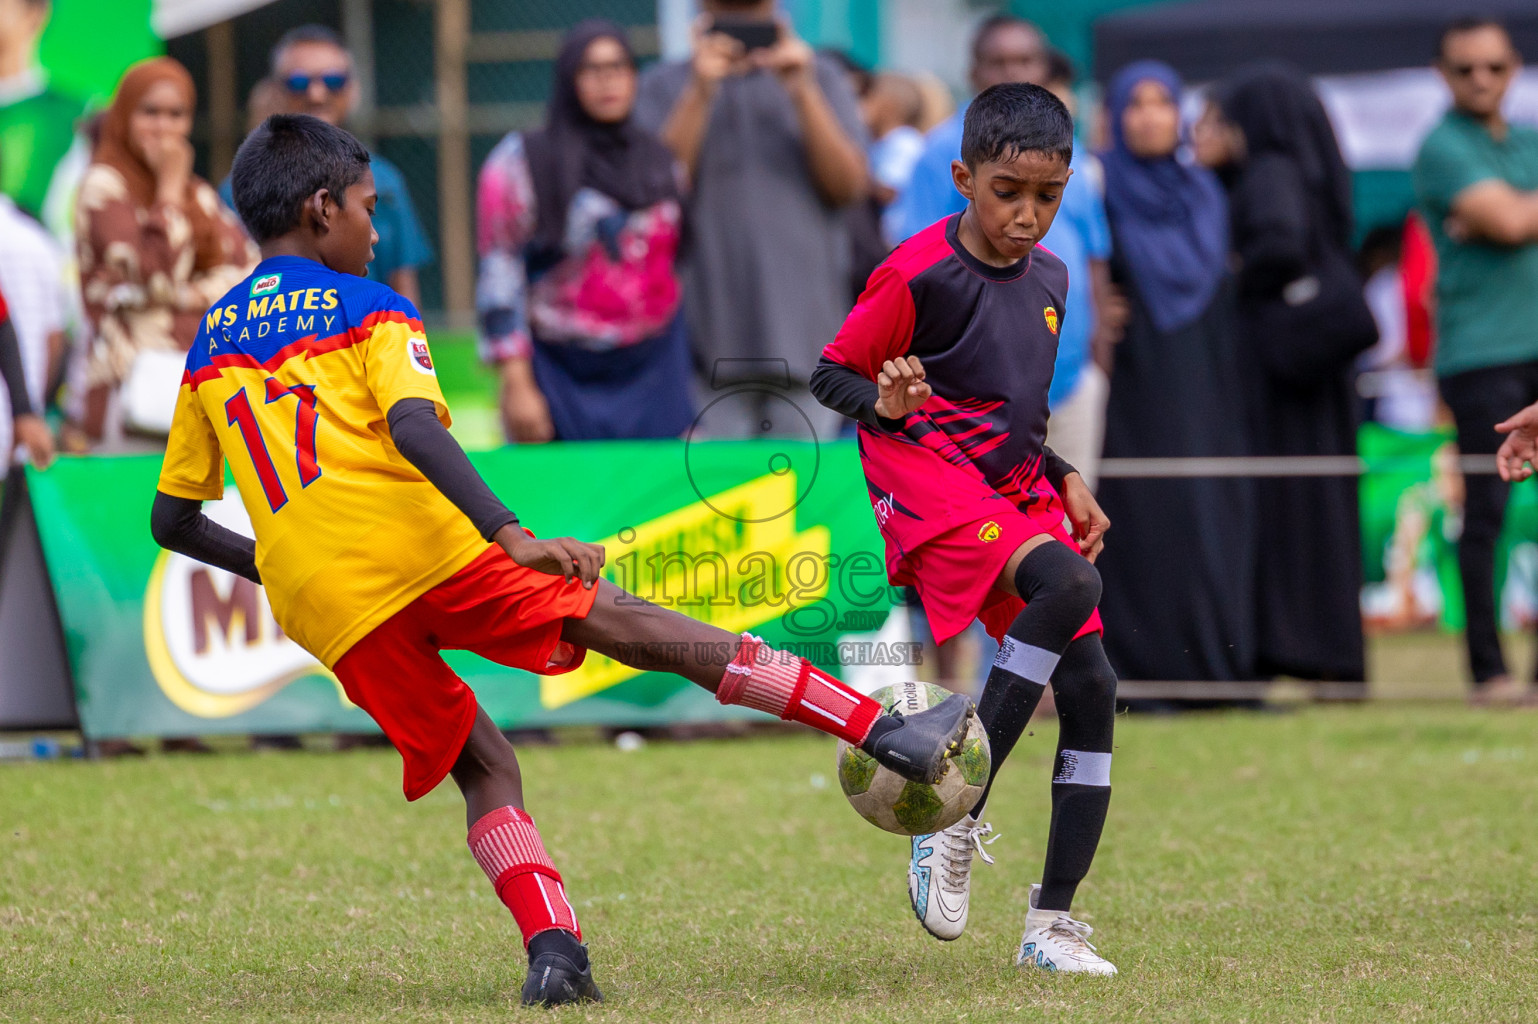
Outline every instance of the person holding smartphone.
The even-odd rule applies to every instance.
[[[856,98],[837,63],[799,39],[772,0],[705,0],[688,60],[655,65],[641,79],[635,117],[640,126],[656,133],[681,162],[692,184],[684,302],[702,375],[696,435],[728,437],[775,436],[828,438],[837,433],[841,417],[817,404],[806,387],[822,346],[835,335],[851,303],[847,290],[849,239],[842,209],[867,194],[866,138]]]

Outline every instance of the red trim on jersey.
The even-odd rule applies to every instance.
[[[1032,250],[1038,249],[1057,259],[1064,264],[1065,278],[1065,297],[1072,285],[1071,273],[1068,268],[1066,262],[1061,259],[1055,252],[1038,242]],[[1065,312],[1064,310],[1057,310],[1061,327],[1061,320]],[[1059,332],[1053,332],[1055,337]]]
[[[383,323],[402,323],[418,331],[425,331],[421,321],[398,310],[385,310],[372,313],[359,325],[322,339],[314,334],[295,340],[262,362],[247,353],[236,353],[212,356],[211,364],[189,375],[184,374],[184,383],[189,383],[194,391],[203,382],[219,378],[225,368],[247,368],[272,372],[292,357],[302,354],[307,358],[347,349],[367,340],[376,326]]]
[[[823,356],[874,380],[886,360],[902,356],[911,344],[916,314],[909,283],[918,275],[953,254],[946,236],[947,217],[917,233],[898,246],[870,276],[865,290],[833,340],[823,350]]]
[[[947,216],[915,234],[896,248],[881,265],[897,271],[905,281],[910,281],[925,270],[954,253],[946,236],[949,222],[951,218]]]

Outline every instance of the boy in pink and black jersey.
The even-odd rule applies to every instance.
[[[1067,915],[1073,897],[1094,856],[1109,803],[1109,776],[1116,681],[1100,642],[1098,555],[1109,523],[1076,471],[1045,447],[1049,390],[1068,285],[1064,262],[1038,244],[1052,223],[1071,174],[1073,123],[1062,103],[1039,86],[1012,84],[987,89],[966,113],[961,160],[953,163],[953,183],[969,201],[966,210],[912,236],[878,268],[812,377],[811,387],[822,403],[858,420],[860,454],[876,518],[886,542],[889,579],[917,589],[936,640],[944,642],[978,618],[1002,644],[978,705],[989,733],[995,774],[1023,732],[1049,681],[1053,687],[1061,726],[1043,884],[1033,887],[1017,965],[1112,975],[1116,969],[1087,943],[1088,927]],[[908,872],[915,915],[936,938],[955,939],[966,925],[971,859],[992,827],[979,824],[987,792],[969,816],[945,832],[915,838]]]

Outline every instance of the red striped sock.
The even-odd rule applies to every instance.
[[[512,913],[521,931],[525,946],[540,932],[558,928],[574,932],[580,941],[581,931],[561,879],[548,855],[532,818],[520,809],[506,805],[481,817],[470,829],[468,843],[473,856],[491,881],[499,897]]]
[[[880,705],[790,652],[774,650],[752,635],[743,633],[736,657],[727,667],[717,691],[719,703],[755,708],[833,735],[857,745],[865,740],[872,724],[883,712]]]

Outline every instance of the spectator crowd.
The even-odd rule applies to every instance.
[[[1071,286],[1059,333],[1048,442],[1096,487],[1100,458],[1353,456],[1362,412],[1357,372],[1405,370],[1378,411],[1425,426],[1441,398],[1465,454],[1493,454],[1503,438],[1492,427],[1538,397],[1538,132],[1503,121],[1500,104],[1522,61],[1500,24],[1472,18],[1450,24],[1434,56],[1454,105],[1424,144],[1414,170],[1419,217],[1407,232],[1374,233],[1358,259],[1350,174],[1324,109],[1306,76],[1284,65],[1255,64],[1193,96],[1171,67],[1149,60],[1123,68],[1090,105],[1070,63],[1030,21],[1000,14],[980,22],[971,41],[969,86],[1036,83],[1063,98],[1080,123],[1071,181],[1046,243],[1068,266]],[[510,443],[636,438],[834,437],[846,426],[807,391],[810,374],[876,265],[902,240],[966,205],[952,181],[966,109],[928,78],[867,69],[800,40],[772,0],[704,0],[687,59],[641,68],[624,29],[602,20],[579,23],[561,43],[543,125],[505,136],[482,165],[476,187],[479,353],[498,372],[500,421]],[[152,451],[168,426],[182,360],[204,309],[257,263],[228,190],[193,173],[194,79],[172,58],[146,60],[125,73],[109,105],[93,116],[50,90],[34,59],[49,0],[5,0],[0,6],[0,285],[1,450],[44,464],[54,451]],[[1117,477],[1097,483],[1115,530],[1101,562],[1107,621],[1106,651],[1121,677],[1146,680],[1364,679],[1358,490],[1354,476]],[[1493,567],[1508,485],[1495,475],[1470,475],[1459,560],[1467,607],[1469,664],[1479,700],[1519,699],[1497,641]],[[272,112],[297,112],[345,124],[360,98],[352,57],[333,30],[304,25],[282,37],[249,104],[253,125]],[[417,269],[434,259],[399,170],[374,153],[378,242],[370,273],[419,303]],[[1435,320],[1435,389],[1408,367],[1406,338],[1418,311],[1399,300],[1414,240],[1436,265],[1435,296],[1418,314]],[[50,131],[23,150],[7,127],[23,110]]]

